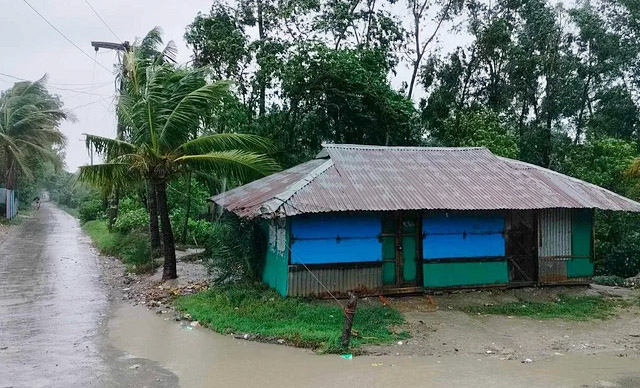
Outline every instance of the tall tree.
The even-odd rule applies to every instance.
[[[140,181],[149,180],[155,188],[162,230],[164,257],[163,280],[177,278],[174,236],[169,217],[166,189],[168,181],[178,174],[188,170],[200,170],[223,176],[234,176],[241,180],[270,173],[276,170],[276,165],[269,157],[253,151],[267,149],[266,141],[254,135],[220,134],[194,138],[193,134],[198,133],[204,118],[221,103],[227,94],[227,83],[206,83],[203,70],[178,69],[166,64],[144,67],[145,78],[144,88],[140,83],[132,89],[138,91],[133,95],[125,94],[119,107],[122,117],[126,119],[130,141],[109,139],[96,136],[87,136],[87,140],[100,153],[106,156],[107,163],[81,167],[80,176],[82,180],[98,183],[133,180]],[[131,79],[138,83],[142,77],[135,76]]]
[[[16,189],[17,181],[19,174],[30,176],[32,172],[27,162],[28,156],[34,156],[61,166],[63,160],[53,147],[64,145],[65,137],[59,130],[59,126],[62,121],[73,119],[71,114],[63,110],[62,103],[59,98],[50,94],[46,88],[46,76],[39,80],[34,82],[18,82],[10,89],[0,94],[0,155],[3,159],[4,171],[4,178],[7,188]]]

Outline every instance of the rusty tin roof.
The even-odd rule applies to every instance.
[[[244,218],[290,216],[308,213],[347,211],[425,210],[430,209],[459,210],[535,209],[552,208],[594,208],[608,210],[640,212],[640,204],[603,188],[541,167],[510,159],[499,157],[484,148],[390,147],[337,144],[325,146],[316,159],[215,196],[211,200]]]

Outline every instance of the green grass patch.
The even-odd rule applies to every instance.
[[[75,209],[63,204],[56,203],[56,206],[60,209],[64,211],[72,216],[77,219],[79,219],[80,218],[80,214],[78,209]]]
[[[239,285],[219,286],[198,294],[179,297],[175,302],[178,309],[191,315],[193,319],[220,333],[238,333],[254,335],[261,339],[268,340],[282,339],[297,346],[313,348],[325,352],[335,353],[343,351],[340,346],[339,341],[344,321],[344,316],[341,309],[337,304],[298,298],[284,298],[260,283],[255,285]],[[394,334],[389,326],[404,323],[402,315],[390,307],[376,306],[360,306],[357,310],[353,327],[355,333],[351,341],[352,349],[364,344],[383,344],[407,337],[407,333]]]
[[[467,313],[473,313],[530,317],[538,319],[552,319],[557,318],[578,321],[583,321],[593,319],[605,319],[611,317],[616,307],[626,307],[624,301],[598,296],[560,296],[556,300],[548,302],[534,302],[522,301],[503,304],[484,306],[471,306],[464,309]]]
[[[86,222],[82,227],[91,238],[94,244],[101,253],[120,258],[127,267],[128,272],[133,272],[140,273],[149,271],[151,266],[150,251],[148,237],[145,232],[137,230],[132,231],[126,234],[122,234],[117,232],[109,232],[107,221],[103,220],[95,220]]]

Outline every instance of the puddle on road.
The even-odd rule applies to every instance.
[[[504,361],[483,355],[476,357],[410,357],[376,356],[356,357],[349,361],[334,355],[317,355],[302,349],[244,341],[217,334],[203,328],[185,330],[182,325],[172,320],[166,320],[140,306],[124,305],[118,309],[109,326],[111,343],[132,355],[158,362],[178,375],[182,388],[199,388],[241,386],[245,388],[322,387],[414,387],[419,386],[471,388],[480,387],[508,388],[521,387],[600,387],[604,386],[636,387],[640,380],[640,358],[630,357],[565,355],[546,361],[523,364],[518,361]]]

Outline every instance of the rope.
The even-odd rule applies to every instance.
[[[293,252],[289,246],[286,247],[290,250],[291,255],[295,256],[302,265],[309,273],[333,299],[341,308],[346,315],[346,308],[342,304],[335,296],[320,280],[308,267],[301,259],[300,261],[300,257]]]

